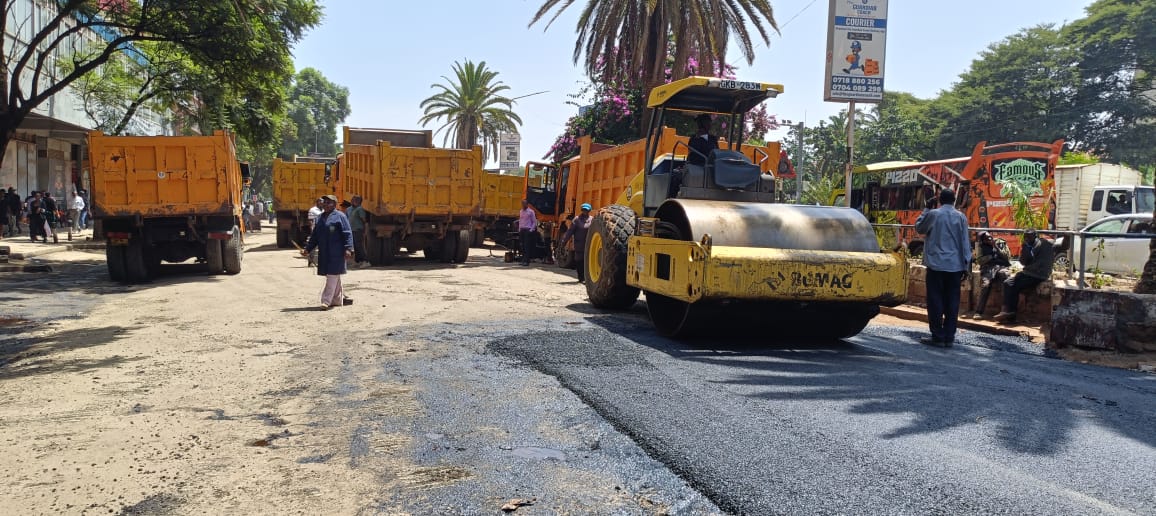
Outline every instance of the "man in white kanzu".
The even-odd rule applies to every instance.
[[[926,268],[926,291],[928,319],[931,336],[919,339],[921,343],[941,347],[952,347],[956,333],[962,282],[969,272],[972,255],[966,216],[954,208],[956,197],[953,190],[945,188],[939,192],[938,198],[927,199],[926,208],[916,221],[915,228],[918,233],[926,235],[923,252],[923,261]]]

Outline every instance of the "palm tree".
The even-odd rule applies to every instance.
[[[483,162],[492,154],[497,156],[499,132],[514,131],[523,121],[511,110],[514,101],[499,94],[510,88],[495,79],[499,73],[486,68],[485,61],[476,64],[467,59],[463,65],[455,61],[453,68],[455,79],[444,77],[446,84],[434,84],[430,87],[441,91],[420,102],[425,114],[419,121],[424,126],[433,121],[439,121],[444,118],[445,122],[436,132],[446,131],[443,142],[447,144],[452,135],[455,148],[468,149],[480,143],[483,149]]]
[[[767,26],[778,31],[769,0],[588,0],[578,20],[576,31],[578,36],[573,56],[575,64],[584,53],[586,72],[592,78],[625,80],[629,86],[641,87],[647,91],[670,80],[684,78],[691,62],[702,73],[718,74],[722,69],[729,40],[734,35],[747,64],[754,63],[754,46],[749,28],[753,27],[764,43],[769,45]],[[530,22],[531,26],[556,9],[547,23],[547,29],[575,0],[545,0]],[[669,79],[666,68],[668,57],[674,57]],[[668,43],[673,40],[673,56],[669,56]]]

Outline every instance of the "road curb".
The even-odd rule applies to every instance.
[[[958,327],[974,331],[996,335],[1007,336],[1025,336],[1025,332],[1015,328],[996,326],[974,322],[960,317],[957,322]],[[902,319],[927,322],[927,317],[925,312],[921,309],[917,309],[914,307],[880,307],[881,313]]]
[[[14,265],[8,264],[6,265],[0,265],[0,273],[22,272],[27,273],[43,273],[52,272],[52,268],[47,265],[33,265],[29,264],[25,265]]]
[[[82,243],[59,245],[26,251],[21,252],[13,251],[9,254],[11,260],[25,260],[29,258],[59,252],[70,250],[101,249],[105,249],[105,244],[96,242]]]

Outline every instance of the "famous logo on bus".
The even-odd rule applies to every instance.
[[[993,165],[994,172],[993,177],[998,183],[1015,183],[1028,195],[1042,195],[1042,182],[1047,178],[1046,163],[1042,161],[1035,161],[1022,158]],[[1010,194],[1005,186],[1001,191],[1001,196],[1006,196]]]

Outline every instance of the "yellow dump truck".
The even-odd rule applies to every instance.
[[[293,242],[303,246],[310,230],[308,222],[308,210],[314,206],[317,199],[325,195],[334,194],[340,199],[344,199],[339,175],[335,166],[336,158],[312,157],[295,157],[293,161],[275,159],[273,165],[273,208],[275,212],[277,225],[276,243],[279,248],[290,248]]]
[[[369,218],[365,243],[367,257],[373,265],[390,265],[401,248],[411,251],[421,250],[427,259],[451,263],[463,263],[468,255],[474,219],[480,215],[483,168],[480,146],[468,150],[435,148],[432,143],[432,132],[385,129],[344,128],[343,132],[344,153],[339,157],[339,167],[346,195],[360,195]]]
[[[881,251],[869,222],[859,211],[843,208],[776,204],[775,180],[742,152],[742,144],[732,144],[705,155],[681,142],[666,150],[660,145],[668,118],[703,113],[721,116],[726,122],[726,142],[742,142],[743,115],[763,101],[784,91],[781,85],[693,76],[653,89],[647,104],[652,109],[644,160],[619,164],[635,168],[636,175],[613,203],[597,212],[585,244],[585,284],[590,301],[597,307],[619,309],[633,305],[641,292],[645,292],[649,315],[660,333],[667,336],[737,334],[766,337],[843,338],[860,333],[882,305],[898,305],[906,299],[907,265],[902,255]]]
[[[162,262],[180,263],[194,258],[207,264],[211,274],[240,272],[242,259],[242,187],[249,180],[247,167],[237,161],[232,134],[219,131],[210,136],[107,136],[99,132],[90,132],[88,139],[92,186],[92,213],[107,240],[107,264],[110,278],[116,281],[135,283],[150,280]]]
[[[511,232],[516,233],[516,221],[520,211],[526,177],[501,174],[487,171],[483,174],[480,182],[481,188],[481,203],[479,216],[474,219],[474,228],[471,235],[473,247],[481,246],[484,242],[484,238],[488,237],[501,244],[508,244],[508,237]]]

